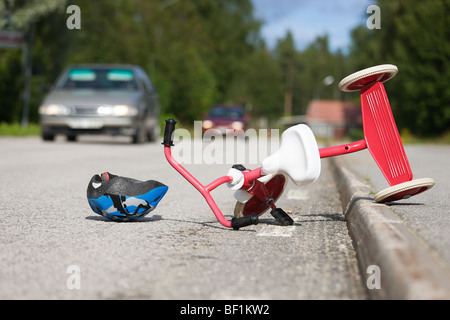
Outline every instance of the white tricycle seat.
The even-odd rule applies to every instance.
[[[316,140],[312,131],[307,125],[301,124],[289,128],[283,132],[279,150],[262,161],[262,173],[269,174],[286,173],[297,185],[305,185],[313,182],[319,177],[321,170],[321,164],[319,150]]]

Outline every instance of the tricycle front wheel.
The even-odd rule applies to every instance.
[[[265,183],[265,187],[267,192],[266,197],[266,201],[264,201],[259,197],[254,195],[254,196],[244,203],[238,201],[235,206],[234,212],[234,216],[237,218],[250,215],[255,214],[259,216],[272,207],[271,206],[268,200],[271,199],[276,202],[283,192],[287,184],[287,178],[282,174],[278,174]]]

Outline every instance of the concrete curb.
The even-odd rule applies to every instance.
[[[341,198],[344,214],[346,218],[349,232],[355,246],[363,281],[372,282],[369,278],[373,273],[369,267],[374,266],[379,267],[380,283],[380,289],[368,289],[369,295],[372,299],[420,299],[424,300],[439,299],[450,299],[450,270],[430,249],[424,242],[413,234],[391,208],[384,204],[375,203],[373,197],[370,193],[371,186],[346,167],[345,162],[339,157],[332,157],[331,162],[331,167]]]

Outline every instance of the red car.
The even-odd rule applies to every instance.
[[[245,131],[247,129],[249,117],[245,114],[243,106],[233,106],[219,105],[212,108],[209,113],[204,119],[202,123],[202,128],[203,134],[206,130],[213,129],[218,129],[222,134],[226,134],[226,129],[241,130]]]

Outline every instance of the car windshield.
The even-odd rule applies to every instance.
[[[210,111],[209,115],[212,117],[222,118],[233,119],[237,119],[241,118],[243,114],[242,110],[238,109],[226,108],[214,108]]]
[[[138,90],[138,86],[133,71],[128,69],[106,69],[84,68],[71,68],[56,86],[57,89],[72,90],[82,89],[103,90],[126,90],[131,91]]]

